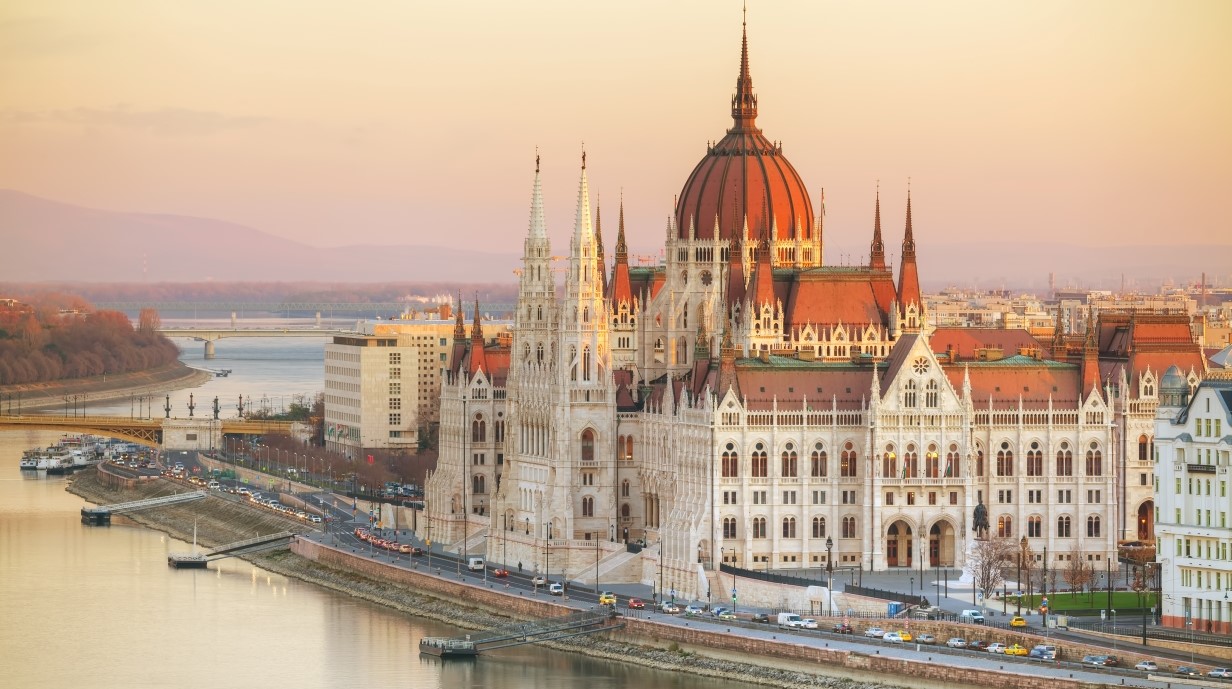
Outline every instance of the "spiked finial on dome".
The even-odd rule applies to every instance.
[[[732,99],[732,116],[737,129],[752,128],[757,114],[757,98],[753,91],[749,67],[747,32],[747,19],[743,19],[742,24],[742,42],[740,71],[737,82],[736,91]]]

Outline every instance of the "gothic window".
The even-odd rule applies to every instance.
[[[792,449],[792,445],[789,444],[786,451],[781,454],[781,476],[787,478],[794,478],[798,476],[798,468],[797,453]]]
[[[472,492],[475,494],[481,494],[485,493],[485,477],[482,475],[476,475],[472,477]]]
[[[1038,538],[1042,536],[1042,517],[1038,515],[1033,515],[1028,518],[1028,523],[1027,536],[1031,538]]]
[[[1057,529],[1057,537],[1063,538],[1067,538],[1071,536],[1071,518],[1067,515],[1063,515],[1058,518]]]
[[[930,363],[927,357],[921,356],[915,359],[912,364],[912,369],[916,375],[924,375],[930,370]]]
[[[590,429],[585,429],[581,435],[581,460],[584,462],[594,462],[594,432]]]
[[[1014,476],[1014,461],[1013,452],[1009,447],[1008,442],[1003,442],[1000,449],[997,454],[997,476]]]
[[[1149,458],[1149,438],[1144,434],[1138,438],[1138,457],[1139,461],[1147,461]]]
[[[1102,476],[1102,453],[1097,443],[1093,441],[1089,449],[1086,454],[1086,476]]]
[[[929,478],[939,478],[939,456],[936,445],[930,444],[926,456],[925,476]]]
[[[537,307],[537,320],[542,321],[543,319],[543,308],[541,305]]]
[[[813,477],[825,477],[828,475],[827,460],[827,454],[821,443],[817,443],[811,457],[811,470],[810,475]]]
[[[985,474],[985,456],[982,448],[977,447],[976,458],[976,475],[982,478]]]
[[[594,517],[594,498],[590,496],[587,496],[582,498],[582,517]]]
[[[956,444],[951,444],[947,453],[946,459],[945,474],[946,477],[956,477],[960,475],[959,469],[960,465],[960,456]]]
[[[504,441],[505,431],[505,422],[502,420],[498,420],[494,422],[494,438],[495,442],[499,443]]]
[[[630,483],[627,479],[622,481],[621,488],[621,497],[629,497],[630,493]]]
[[[998,538],[1010,538],[1013,536],[1012,521],[1012,517],[1008,515],[1002,515],[998,517],[997,528]]]
[[[939,399],[938,385],[935,380],[931,380],[926,384],[925,402],[925,406],[929,408],[934,408],[938,407]]]
[[[755,517],[752,522],[753,531],[752,538],[758,539],[761,538],[766,538],[766,519],[763,517]]]
[[[654,361],[657,363],[664,363],[664,342],[663,338],[657,338],[654,347]]]
[[[738,454],[734,450],[724,451],[722,458],[722,477],[727,478],[734,478],[739,476],[739,459]],[[729,448],[732,446],[729,443]]]
[[[917,386],[914,380],[908,380],[904,386],[903,401],[903,407],[908,408],[915,408],[917,405]]]
[[[1070,450],[1067,442],[1062,442],[1060,451],[1058,450],[1056,458],[1056,475],[1060,477],[1068,477],[1073,475],[1073,460],[1072,451]]]
[[[523,356],[525,361],[530,361],[531,357],[531,348],[529,343],[524,343],[524,352]]]
[[[628,503],[623,503],[621,507],[621,514],[622,520],[627,520],[630,516],[630,507]]]
[[[624,457],[626,461],[632,461],[634,456],[634,444],[633,436],[626,436],[624,446]]]
[[[723,520],[723,539],[733,539],[737,538],[737,520],[733,517],[725,517]]]
[[[854,516],[848,516],[843,518],[842,523],[842,537],[845,538],[853,539],[857,537],[856,520]]]
[[[825,538],[826,536],[826,521],[824,517],[814,517],[812,521],[812,538],[816,539]]]
[[[919,474],[918,469],[918,454],[914,445],[909,445],[903,459],[903,478],[918,478]]]
[[[583,380],[589,381],[591,378],[591,351],[589,345],[583,348],[582,369]]]
[[[847,441],[840,455],[840,477],[858,477],[858,470],[857,457],[852,443]]]
[[[536,347],[536,358],[538,363],[543,363],[544,359],[544,348],[542,343],[538,343]]]
[[[882,457],[882,476],[885,478],[899,478],[897,458],[892,445],[887,445],[885,452]]]
[[[583,323],[590,323],[590,314],[588,306],[584,306],[582,310],[583,318]]]
[[[752,470],[751,474],[753,477],[762,478],[768,477],[768,465],[767,454],[759,443],[756,449],[752,454],[751,458],[752,462]]]
[[[783,538],[796,538],[796,521],[794,517],[787,517],[783,519],[782,526],[782,534]]]
[[[577,381],[578,367],[576,359],[577,355],[576,348],[570,345],[569,352],[569,358],[571,369],[571,375],[570,377],[571,381]]]
[[[1038,477],[1043,476],[1042,452],[1039,448],[1039,442],[1032,442],[1031,446],[1027,454],[1027,475],[1033,477]]]
[[[1101,521],[1099,516],[1095,515],[1088,516],[1087,525],[1087,536],[1091,538],[1097,538],[1101,536]]]
[[[476,416],[474,421],[472,423],[472,442],[486,442],[486,423],[482,414]]]

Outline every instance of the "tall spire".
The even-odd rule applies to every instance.
[[[592,234],[592,223],[589,199],[588,180],[586,169],[586,153],[583,148],[581,170],[574,233],[576,238],[584,238],[589,239]]]
[[[486,361],[478,298],[476,294],[474,305],[474,315],[471,334],[471,345],[468,371],[471,376],[481,370],[491,374]]]
[[[464,306],[461,297],[461,293],[459,292],[457,302],[455,324],[453,334],[453,338],[455,342],[465,341],[467,339],[463,316]]]
[[[596,253],[596,269],[597,273],[600,277],[603,295],[608,295],[608,285],[604,247],[604,244],[601,231],[601,204],[597,202],[595,212],[595,241],[597,250]]]
[[[902,262],[900,268],[898,296],[901,307],[905,310],[909,305],[914,304],[923,307],[923,302],[919,286],[918,269],[916,263],[916,254],[912,228],[910,186],[908,192],[905,232],[902,247]]]
[[[903,253],[903,260],[910,258],[913,262],[915,259],[916,246],[913,236],[911,202],[910,183],[909,181],[908,191],[905,232],[902,249]]]
[[[529,227],[529,236],[533,239],[543,239],[547,237],[540,176],[540,156],[536,152],[535,165],[535,173]]]
[[[873,238],[870,249],[870,269],[884,271],[886,268],[884,246],[882,236],[880,217],[879,192],[879,182],[878,185],[875,206],[875,221]]]
[[[742,42],[740,71],[736,86],[736,91],[732,99],[732,115],[736,129],[754,128],[754,123],[757,113],[757,98],[753,91],[749,67],[747,32],[747,16],[742,21]]]
[[[618,227],[618,235],[615,248],[615,255],[611,291],[611,300],[613,304],[627,303],[631,305],[633,301],[631,283],[629,272],[627,246],[625,236],[625,228],[622,196],[620,204]]]

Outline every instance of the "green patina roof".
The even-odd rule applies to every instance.
[[[1014,355],[993,361],[960,361],[959,364],[968,365],[972,367],[997,367],[1024,366],[1043,367],[1057,369],[1078,369],[1078,364],[1042,359],[1038,359],[1024,355]]]
[[[758,358],[740,358],[736,360],[737,365],[749,367],[776,368],[815,369],[840,370],[871,370],[871,355],[865,355],[861,357],[866,363],[859,364],[848,361],[829,362],[820,360],[810,361],[801,360],[796,358],[776,355],[770,355],[768,363]],[[875,363],[878,367],[884,369],[887,363],[883,360]]]

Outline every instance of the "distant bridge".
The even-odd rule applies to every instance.
[[[118,513],[123,513],[199,500],[206,498],[206,493],[202,491],[188,492],[128,502],[92,507],[82,507],[81,512],[81,520],[83,524],[96,525],[109,525],[111,516]]]
[[[337,335],[356,334],[350,331],[315,328],[228,328],[160,328],[158,332],[168,337],[177,337],[190,338],[205,343],[204,359],[215,359],[215,342],[220,339],[234,337],[302,337],[328,338]]]
[[[227,434],[249,435],[290,434],[293,422],[265,420],[190,418],[157,418],[147,419],[113,416],[0,415],[0,431],[29,429],[87,433],[117,438],[165,449],[205,449],[222,446],[221,437]]]

